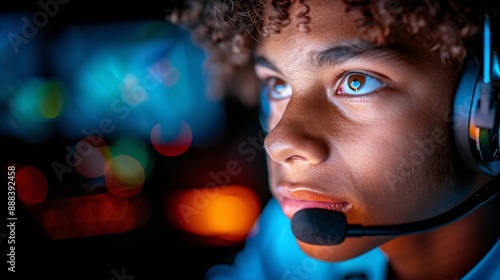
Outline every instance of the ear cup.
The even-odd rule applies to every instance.
[[[481,82],[480,77],[481,67],[477,58],[470,56],[465,61],[462,76],[456,91],[453,108],[453,127],[456,146],[462,158],[469,168],[485,175],[493,177],[500,174],[500,162],[499,147],[500,143],[498,135],[499,125],[498,126],[499,112],[499,108],[495,110],[496,119],[495,126],[491,129],[487,129],[476,126],[474,119],[478,102],[480,95]],[[493,81],[494,97],[498,99],[498,86]],[[496,105],[498,108],[498,101]]]

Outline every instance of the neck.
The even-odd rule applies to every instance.
[[[389,279],[460,279],[478,263],[491,248],[500,236],[500,224],[496,213],[500,213],[500,197],[497,197],[465,217],[457,221],[430,232],[400,237],[385,244],[380,247],[388,257],[390,266],[389,273]]]

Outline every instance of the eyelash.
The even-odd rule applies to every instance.
[[[376,94],[382,89],[386,87],[386,84],[378,78],[374,76],[363,71],[341,70],[344,71],[336,76],[336,82],[334,88],[333,94],[342,98],[350,99],[355,100],[362,100],[373,97]],[[373,90],[365,94],[339,94],[338,92],[342,87],[342,86],[345,81],[350,75],[360,75],[368,77],[371,79],[374,79],[380,83],[381,85]],[[273,80],[282,80],[283,82],[287,82],[279,78],[274,76],[271,76],[261,79],[260,84],[261,90],[268,89],[267,95],[269,99],[279,100],[279,98],[272,98],[272,94],[270,91],[269,86]]]
[[[336,75],[336,80],[333,92],[332,90],[333,95],[343,98],[357,101],[361,101],[373,97],[380,92],[383,88],[387,87],[386,83],[380,79],[371,74],[367,73],[363,71],[355,70],[356,71],[350,70],[346,70],[342,69],[342,73]],[[357,75],[355,74],[366,76],[370,78],[378,81],[381,85],[375,89],[368,93],[356,95],[352,94],[338,94],[338,92],[342,87],[343,83],[344,83],[348,76],[353,75]]]
[[[280,81],[285,82],[286,85],[291,86],[286,81],[280,78],[272,76],[266,78],[261,80],[261,86],[260,84],[261,92],[266,89],[266,96],[270,99],[275,100],[279,100],[285,98],[287,97],[285,97],[281,98],[276,95],[273,94],[271,84],[278,85],[277,81]],[[291,91],[291,88],[287,89]]]

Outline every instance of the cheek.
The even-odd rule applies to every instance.
[[[273,186],[275,186],[277,182],[276,182],[278,177],[279,179],[281,170],[282,167],[277,163],[273,160],[271,159],[268,153],[266,153],[266,157],[268,173],[268,180],[270,184],[271,188],[271,192],[273,190]]]
[[[412,129],[403,123],[395,122],[382,129],[373,129],[365,134],[366,137],[356,139],[351,148],[339,149],[345,153],[342,157],[348,159],[347,163],[352,173],[352,180],[356,182],[354,186],[359,196],[359,203],[362,207],[360,216],[369,219],[371,223],[404,222],[415,219],[432,216],[441,211],[444,204],[439,201],[448,201],[449,190],[446,186],[451,176],[451,163],[450,138],[445,125],[439,126],[429,126],[424,122],[413,122]]]

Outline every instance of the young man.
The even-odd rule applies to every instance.
[[[348,223],[366,225],[396,225],[428,219],[448,211],[467,199],[498,173],[496,169],[487,173],[467,166],[454,136],[460,124],[456,124],[456,93],[469,57],[475,55],[482,59],[485,13],[489,12],[489,20],[494,21],[495,8],[485,3],[464,4],[454,1],[339,1],[333,0],[287,1],[208,1],[204,3],[191,2],[185,10],[180,9],[172,14],[173,21],[191,28],[199,43],[211,51],[213,63],[219,62],[219,79],[231,79],[228,69],[237,69],[249,78],[248,69],[252,67],[264,93],[262,102],[269,108],[264,125],[267,132],[265,147],[268,154],[269,184],[274,198],[262,213],[257,233],[249,238],[245,250],[238,255],[234,264],[216,266],[207,273],[207,278],[216,279],[500,279],[500,224],[498,218],[500,203],[498,196],[464,218],[426,232],[399,236],[380,236],[349,238],[337,245],[311,244],[293,236],[289,221],[300,209],[319,208],[344,213]],[[240,86],[243,92],[252,92],[253,88]]]

